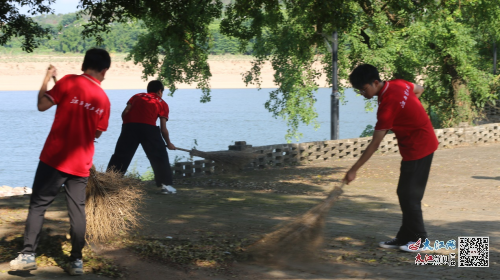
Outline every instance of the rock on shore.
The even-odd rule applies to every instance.
[[[0,186],[0,197],[18,196],[19,195],[31,194],[32,193],[32,189],[27,187],[13,187],[7,186],[3,185],[5,186]]]

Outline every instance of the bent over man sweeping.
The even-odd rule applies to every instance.
[[[122,114],[123,125],[122,130],[116,145],[115,151],[110,160],[108,165],[107,170],[115,170],[125,174],[140,143],[141,144],[149,160],[153,170],[157,187],[162,187],[161,194],[176,194],[176,189],[172,187],[172,173],[167,152],[165,148],[165,141],[167,144],[167,148],[174,151],[176,148],[170,141],[166,123],[168,119],[169,112],[169,108],[166,102],[162,99],[164,88],[163,84],[159,80],[155,80],[148,83],[147,89],[147,93],[140,93],[133,96],[127,103],[127,105]],[[160,129],[155,125],[158,118],[160,118]]]
[[[103,131],[107,130],[110,113],[110,101],[100,85],[110,65],[111,61],[109,53],[102,49],[93,48],[86,52],[82,66],[83,75],[67,75],[57,82],[52,89],[47,91],[47,86],[50,79],[56,76],[56,69],[52,66],[47,72],[38,95],[38,101],[37,106],[39,111],[45,111],[55,105],[57,106],[53,124],[40,156],[40,161],[35,175],[29,207],[24,236],[24,248],[16,258],[10,262],[11,269],[18,270],[36,270],[35,254],[39,240],[46,210],[54,200],[63,184],[66,192],[67,204],[70,221],[70,232],[72,249],[67,270],[70,275],[83,275],[82,250],[85,244],[86,223],[85,206],[85,192],[94,154],[94,139],[99,138]]]
[[[393,131],[398,141],[399,149],[402,159],[397,193],[402,213],[402,224],[396,236],[393,240],[378,243],[381,248],[398,248],[404,251],[415,252],[422,248],[422,244],[415,244],[419,239],[423,240],[427,237],[422,214],[421,203],[428,179],[434,152],[438,146],[438,141],[429,118],[419,99],[424,90],[423,87],[401,79],[382,82],[379,76],[378,70],[373,65],[365,64],[355,68],[349,77],[351,83],[365,98],[370,99],[377,95],[378,101],[377,122],[372,140],[362,155],[346,174],[344,180],[348,183],[356,179],[356,173],[361,166],[366,163],[376,150],[389,130]]]

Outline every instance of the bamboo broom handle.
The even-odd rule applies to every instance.
[[[187,152],[191,152],[192,150],[185,149],[177,147],[176,146],[176,150],[179,150]]]

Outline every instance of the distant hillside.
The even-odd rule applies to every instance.
[[[68,24],[74,22],[76,19],[76,13],[70,13],[66,14],[49,14],[36,16],[32,17],[33,20],[38,23],[42,25],[48,25],[57,26],[60,24]],[[83,16],[85,21],[87,21],[89,17],[87,16]]]
[[[50,38],[46,38],[40,39],[40,45],[39,50],[45,50],[66,53],[82,53],[88,49],[97,45],[93,38],[82,38],[81,33],[83,29],[82,25],[88,21],[89,17],[85,16],[77,17],[77,13],[70,13],[66,14],[51,14],[36,16],[32,19],[42,26],[50,29]],[[113,24],[110,33],[105,34],[103,44],[99,46],[104,48],[111,52],[128,53],[135,44],[140,36],[147,31],[141,22],[136,22],[132,23],[119,23]],[[211,37],[209,45],[212,54],[242,54],[239,50],[239,42],[235,39],[224,35],[219,32],[219,20],[210,25]],[[0,52],[11,51],[20,51],[21,47],[21,42],[20,38],[15,38],[6,44],[0,47]],[[233,2],[232,0],[223,0],[222,3],[227,4]]]

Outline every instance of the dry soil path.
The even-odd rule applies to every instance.
[[[426,193],[423,202],[424,216],[431,241],[456,239],[460,236],[488,236],[490,240],[490,268],[463,268],[444,266],[416,266],[414,262],[415,254],[377,248],[378,241],[392,239],[400,224],[401,216],[395,191],[399,173],[400,155],[374,156],[359,172],[358,179],[344,189],[345,193],[330,211],[325,230],[325,244],[319,253],[319,259],[310,264],[296,264],[286,267],[275,267],[263,264],[233,263],[229,273],[214,273],[211,269],[200,268],[180,269],[149,259],[140,259],[136,254],[121,248],[103,250],[102,254],[114,259],[128,271],[127,279],[367,279],[500,279],[500,220],[499,216],[500,182],[500,143],[441,150],[436,152]],[[162,196],[157,194],[157,190],[149,186],[147,200],[144,210],[147,220],[140,234],[159,239],[169,236],[180,239],[190,238],[195,239],[206,232],[227,233],[254,240],[271,231],[273,226],[299,215],[323,199],[331,184],[337,184],[348,167],[355,163],[353,159],[279,169],[259,170],[231,176],[218,176],[188,179],[177,182],[178,194],[174,196]],[[26,214],[27,198],[2,198],[0,202],[0,238],[20,231]],[[7,263],[0,263],[0,279],[45,279],[70,279],[58,268],[42,268],[28,275],[14,275],[7,272]],[[67,222],[63,200],[47,213],[49,221],[44,225],[56,229],[66,230],[64,226]],[[97,279],[98,275],[88,274],[81,279]]]

